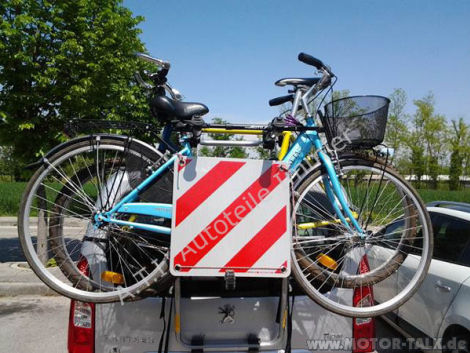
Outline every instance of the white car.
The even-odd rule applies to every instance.
[[[433,257],[428,274],[415,295],[407,302],[397,310],[384,316],[385,321],[407,337],[419,338],[425,346],[433,346],[434,351],[451,352],[470,352],[470,334],[470,204],[441,201],[428,204],[427,208],[432,221],[434,236],[434,248]],[[405,285],[406,271],[415,271],[413,266],[416,262],[407,258],[396,274],[374,287],[375,300],[379,301],[391,291],[397,291]],[[385,227],[385,233],[392,236],[395,229],[403,228],[403,221],[398,220]]]

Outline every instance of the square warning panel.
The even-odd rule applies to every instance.
[[[181,157],[176,160],[174,168],[173,211],[170,255],[170,270],[174,276],[224,276],[226,271],[233,271],[238,277],[287,277],[290,273],[291,219],[290,210],[289,173],[281,162],[276,161],[199,157]]]

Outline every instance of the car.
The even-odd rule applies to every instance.
[[[68,353],[120,353],[183,352],[222,351],[278,352],[285,349],[288,341],[293,352],[308,352],[318,350],[333,352],[374,352],[375,319],[352,319],[334,314],[323,308],[301,293],[294,283],[287,280],[267,278],[237,278],[234,290],[224,278],[181,278],[174,283],[173,291],[161,296],[149,297],[141,300],[120,303],[98,304],[71,301],[68,331]],[[354,295],[354,301],[359,303],[368,292],[357,289]],[[79,264],[79,268],[85,269],[87,264]]]
[[[171,297],[152,297],[133,302],[104,304],[96,304],[71,301],[68,340],[68,353],[141,353],[159,352],[160,341],[168,341],[168,351],[184,352],[210,350],[255,351],[266,351],[277,352],[284,349],[290,336],[291,347],[294,352],[307,352],[314,347],[326,349],[331,352],[339,351],[362,352],[373,352],[370,342],[375,333],[374,319],[357,321],[328,312],[304,295],[295,296],[292,314],[292,333],[286,328],[287,318],[287,306],[282,310],[279,280],[262,279],[238,281],[241,287],[235,292],[227,292],[220,280],[199,280],[191,279],[180,283],[179,293],[172,302]],[[354,342],[360,339],[362,343],[354,350]],[[292,310],[292,296],[289,301]]]
[[[427,276],[419,289],[411,299],[394,312],[386,314],[383,318],[389,324],[407,337],[418,338],[427,346],[434,346],[438,351],[447,352],[468,352],[470,348],[470,212],[470,204],[464,203],[441,201],[426,204],[432,222],[434,237],[434,245],[433,258]],[[403,279],[408,271],[414,271],[414,263],[410,257],[416,256],[411,253],[397,272],[386,280],[374,286],[375,301],[380,302],[381,298],[393,291],[399,291],[405,284]],[[403,226],[403,220],[396,220],[385,227],[383,233],[393,237],[393,232]],[[460,341],[460,347],[454,347]]]

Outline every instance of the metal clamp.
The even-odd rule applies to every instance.
[[[225,278],[225,289],[230,291],[235,290],[236,286],[236,279],[235,274],[233,270],[227,270],[225,273],[224,280]]]

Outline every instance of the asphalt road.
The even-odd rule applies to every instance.
[[[37,352],[58,353],[67,353],[67,336],[69,309],[70,299],[58,296],[39,296],[0,297],[0,352],[11,353],[33,353]],[[0,223],[0,262],[2,266],[9,266],[11,262],[25,261],[18,238],[16,222],[3,220]],[[18,273],[28,275],[30,271],[17,271]],[[4,271],[0,276],[7,276],[9,271]],[[7,282],[8,278],[2,278]]]
[[[17,227],[11,223],[3,224],[0,221],[0,262],[12,262],[25,261],[18,238]]]
[[[18,297],[0,297],[0,352],[10,353],[33,353],[37,352],[58,353],[63,353],[67,352],[67,332],[69,308],[70,299],[62,297],[24,296]]]
[[[16,222],[16,218],[12,217],[0,217],[0,262],[19,262],[26,261],[22,251],[20,243],[18,238],[18,234]],[[75,222],[77,221],[71,221],[71,227],[64,227],[65,231],[69,230],[73,232],[79,231],[83,229],[85,225]]]

